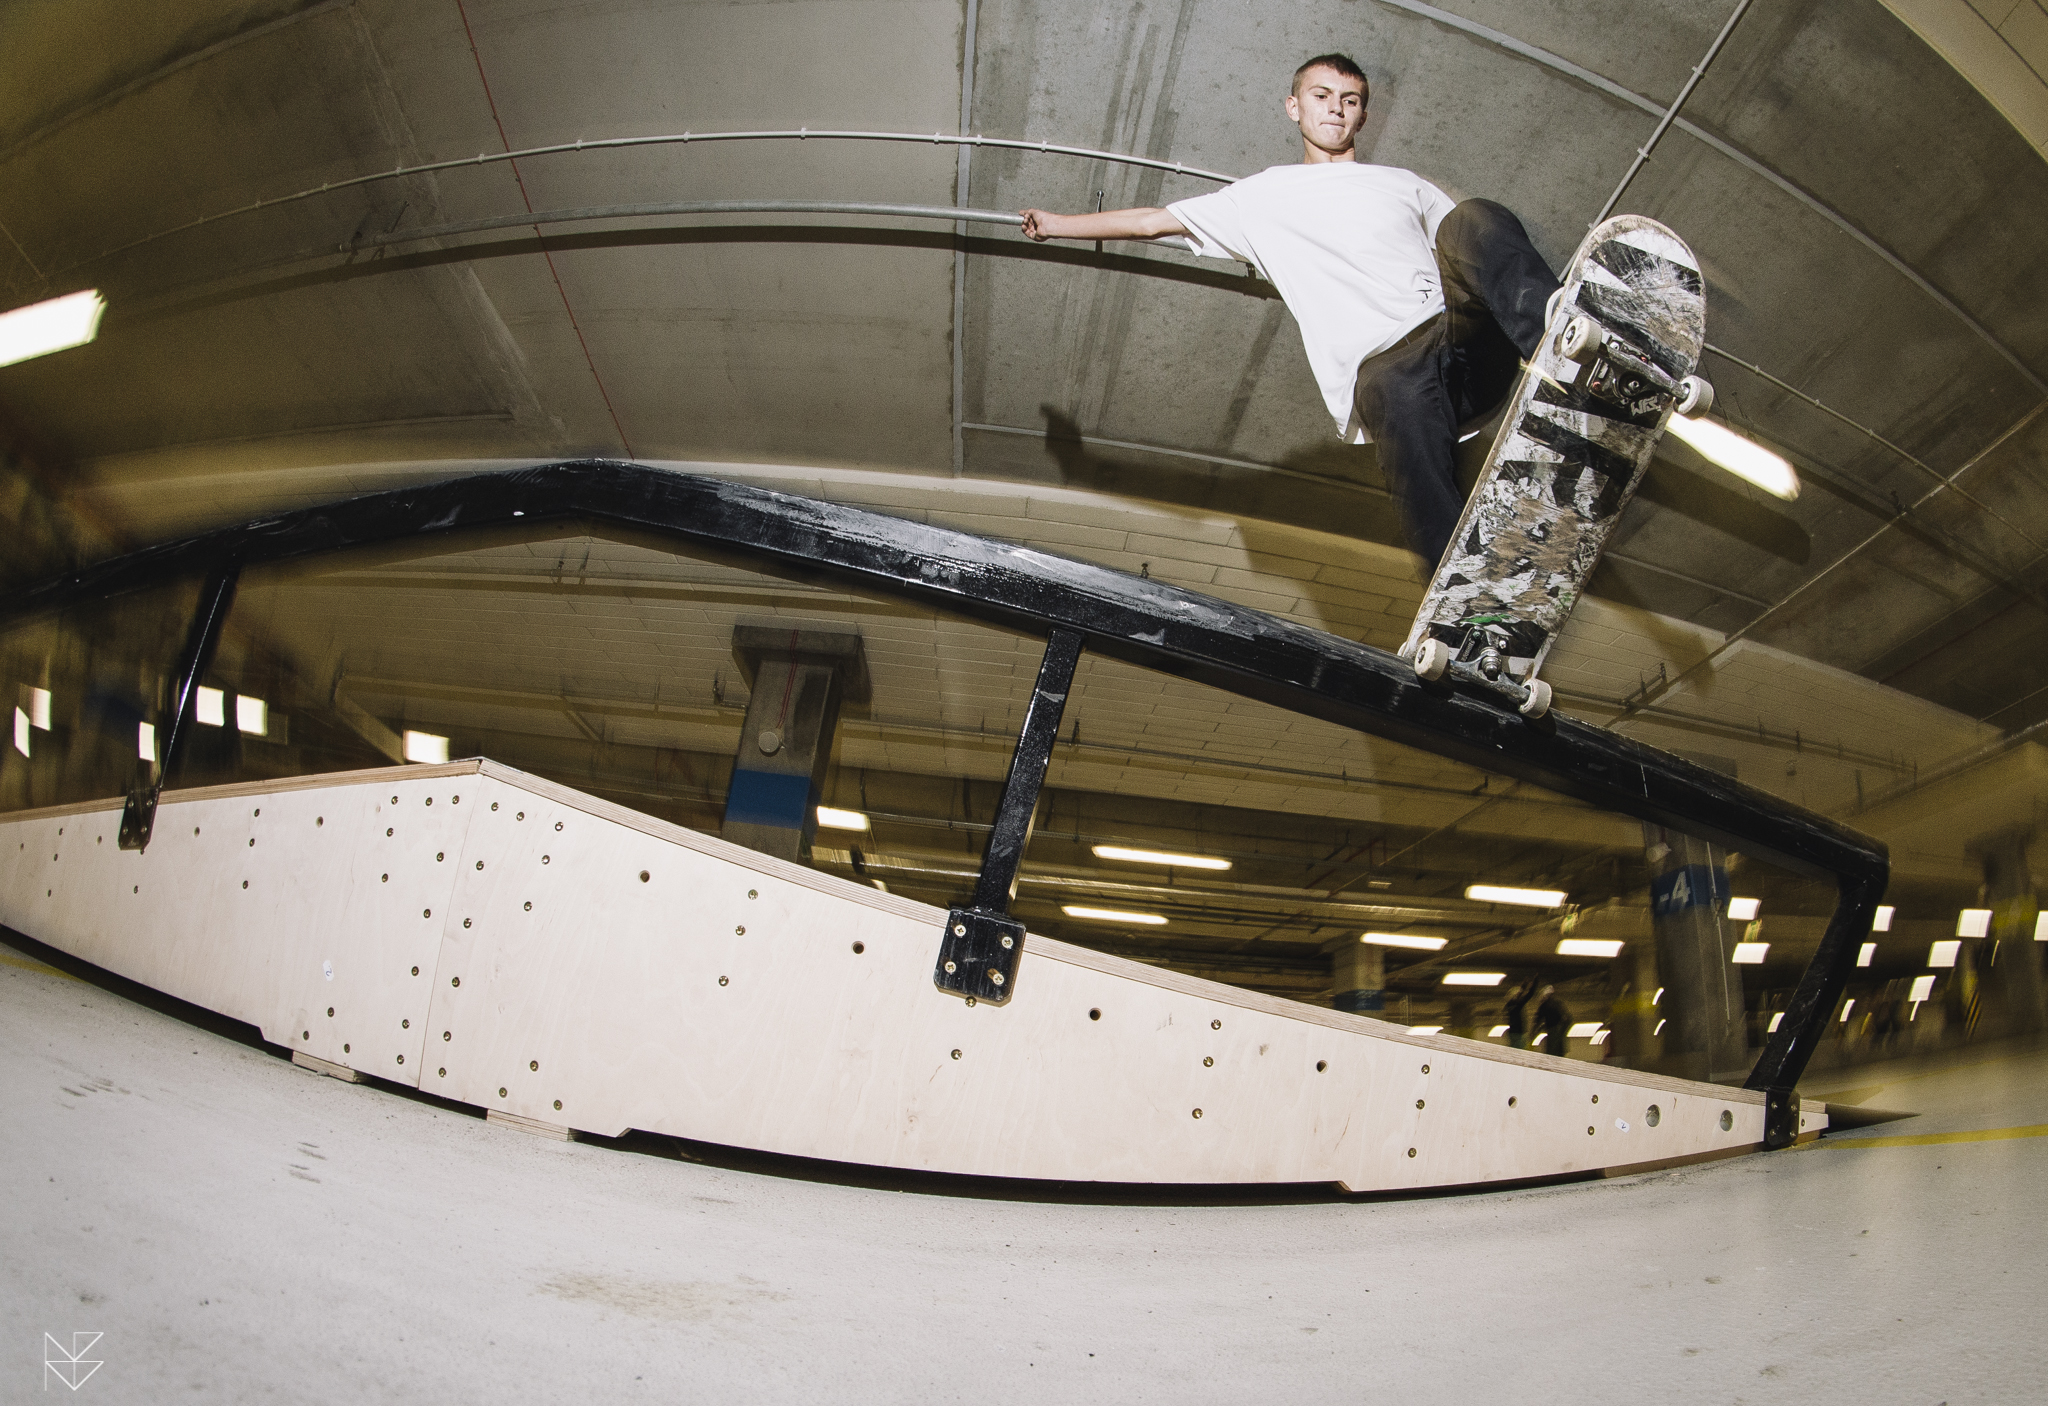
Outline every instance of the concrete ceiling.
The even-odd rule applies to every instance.
[[[1198,0],[540,4],[537,0],[199,0],[173,8],[52,0],[0,14],[12,79],[0,95],[0,303],[97,285],[113,309],[93,346],[0,370],[3,423],[97,551],[284,506],[492,465],[595,453],[691,466],[906,512],[1156,575],[1383,645],[1396,641],[1418,593],[1370,452],[1336,444],[1285,309],[1241,269],[1145,248],[1036,247],[997,227],[843,215],[602,219],[354,249],[366,237],[515,213],[686,199],[836,200],[1009,209],[1159,203],[1214,187],[1195,177],[1050,154],[979,149],[924,144],[780,139],[563,153],[368,183],[154,237],[257,201],[395,168],[579,139],[796,128],[958,132],[1051,141],[1240,174],[1296,157],[1278,97],[1300,56],[1336,47],[1357,55],[1374,82],[1362,155],[1513,206],[1560,266],[1647,136],[1669,103],[1734,7],[1669,0],[1374,0],[1247,6]],[[1962,880],[1960,835],[2035,813],[2034,763],[2007,770],[2005,791],[1928,775],[2048,718],[2048,259],[2048,163],[1974,81],[1877,0],[1757,0],[1619,206],[1671,222],[1702,256],[1721,413],[1793,457],[1806,491],[1781,504],[1671,444],[1654,468],[1553,667],[1565,708],[1671,748],[1739,761],[1742,777],[1889,835],[1942,903]],[[426,717],[503,746],[667,749],[700,769],[665,792],[716,797],[737,714],[713,694],[728,620],[748,611],[852,615],[886,654],[874,718],[849,720],[846,775],[994,778],[1031,646],[925,617],[603,545],[570,577],[554,542],[342,569],[251,593],[238,616],[267,653],[387,717]],[[1361,738],[1330,736],[1098,663],[1078,709],[1090,742],[1055,764],[1056,790],[1152,806],[1115,823],[1171,831],[1177,807],[1204,807],[1211,838],[1304,816],[1421,836],[1452,823],[1477,848],[1555,828],[1560,805],[1437,806],[1486,780]],[[1295,839],[1272,886],[1308,885],[1318,855]],[[1564,842],[1528,857],[1531,872],[1574,862]],[[1613,856],[1633,842],[1604,832],[1572,843]],[[1167,718],[1212,740],[1154,740]]]

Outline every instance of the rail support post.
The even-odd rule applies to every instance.
[[[1007,916],[1035,819],[1038,800],[1082,645],[1079,633],[1057,628],[1051,633],[1020,733],[971,903],[950,910],[932,978],[940,990],[1001,1006],[1012,997],[1026,931],[1021,923]]]
[[[239,562],[230,562],[211,571],[204,582],[195,614],[169,683],[169,727],[161,747],[161,762],[152,770],[145,764],[138,769],[137,782],[126,798],[118,833],[118,846],[124,850],[144,851],[150,841],[159,796],[194,722],[198,685],[211,661],[233,601],[240,571]]]

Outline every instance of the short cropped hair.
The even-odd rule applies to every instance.
[[[1303,77],[1309,70],[1318,67],[1327,67],[1346,77],[1355,79],[1361,84],[1361,102],[1369,106],[1370,92],[1369,81],[1363,71],[1353,59],[1343,53],[1329,53],[1310,58],[1299,66],[1293,76],[1291,91],[1294,96],[1299,95]]]

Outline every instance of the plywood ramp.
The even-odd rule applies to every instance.
[[[971,1006],[931,985],[943,911],[745,850],[485,760],[166,793],[146,854],[117,848],[118,800],[0,816],[0,923],[140,983],[251,1024],[293,1052],[537,1124],[615,1135],[633,1128],[766,1151],[869,1165],[985,1176],[1151,1183],[1335,1182],[1351,1190],[1396,1190],[1577,1174],[1749,1150],[1763,1142],[1762,1095],[1444,1038],[1207,982],[1031,936],[1007,1007]]]

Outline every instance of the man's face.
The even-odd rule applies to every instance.
[[[1297,91],[1285,99],[1286,116],[1297,124],[1306,143],[1334,156],[1351,150],[1356,135],[1367,115],[1361,82],[1320,65],[1302,74]]]

